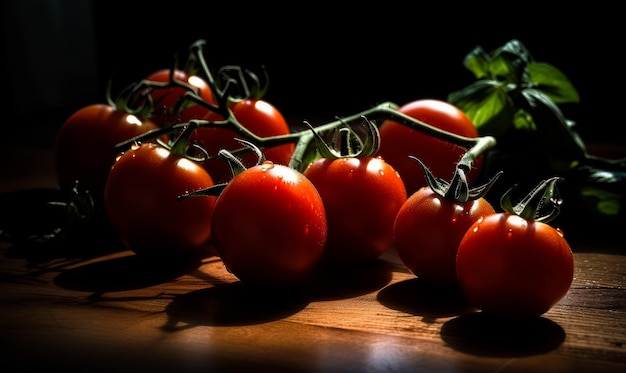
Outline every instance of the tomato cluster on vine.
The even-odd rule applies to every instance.
[[[420,99],[400,106],[387,102],[355,115],[295,132],[277,108],[262,98],[267,88],[254,72],[228,65],[217,71],[218,80],[204,61],[201,41],[192,45],[186,70],[176,66],[156,71],[125,89],[115,101],[107,91],[108,104],[95,104],[78,110],[64,123],[55,140],[55,158],[59,187],[66,192],[87,191],[104,213],[124,247],[142,256],[164,258],[201,258],[217,254],[235,277],[246,283],[287,287],[309,281],[324,263],[359,264],[376,260],[393,247],[412,274],[435,286],[460,286],[472,302],[483,311],[506,316],[525,317],[541,315],[564,296],[571,283],[573,264],[567,243],[527,211],[516,219],[513,211],[499,213],[483,198],[497,177],[478,187],[470,187],[488,176],[483,174],[483,155],[496,141],[488,136],[479,137],[471,121],[460,109],[442,100]],[[541,280],[554,283],[549,293],[536,286]],[[544,250],[523,252],[527,243]]]

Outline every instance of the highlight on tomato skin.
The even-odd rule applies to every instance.
[[[471,225],[481,217],[496,213],[491,204],[482,198],[461,202],[450,200],[434,192],[429,185],[422,188],[409,197],[399,211],[395,219],[394,230],[394,242],[398,255],[407,268],[421,280],[427,283],[440,286],[458,286],[456,267],[457,249],[462,238]]]
[[[300,285],[310,280],[321,259],[327,237],[327,226],[325,210],[321,197],[311,182],[298,171],[287,166],[266,161],[237,174],[218,196],[211,225],[212,238],[216,249],[226,268],[242,282],[253,285],[278,287]]]
[[[318,158],[307,165],[303,173],[317,189],[323,201],[328,221],[328,237],[324,254],[325,261],[330,262],[356,264],[375,260],[392,247],[393,241],[393,224],[395,216],[407,197],[406,189],[398,172],[388,163],[376,154],[380,143],[378,128],[375,123],[362,116],[362,122],[368,132],[363,136],[348,128],[335,128],[334,139],[330,144],[314,127],[306,123],[314,137]]]
[[[260,137],[269,137],[289,134],[291,130],[285,118],[279,110],[269,102],[261,99],[246,99],[229,104],[230,108],[239,123],[251,132]],[[241,148],[241,144],[234,139],[241,136],[229,128],[203,127],[195,130],[191,136],[191,141],[202,147],[210,154],[216,154],[223,149],[231,151]],[[266,158],[278,164],[288,165],[294,153],[295,144],[289,143],[264,149],[263,152]],[[212,176],[216,183],[225,182],[231,179],[231,171],[227,163],[214,157],[204,162],[203,166]],[[211,121],[224,120],[218,113],[208,111],[201,119]],[[253,155],[247,155],[242,158],[244,164],[253,165],[256,161]]]
[[[157,125],[164,127],[176,123],[182,123],[187,122],[193,119],[199,119],[211,110],[202,105],[189,102],[182,106],[180,112],[173,112],[176,107],[177,102],[190,90],[180,86],[163,87],[151,87],[150,94],[152,100],[153,110],[151,118]],[[188,84],[190,88],[195,89],[198,96],[208,103],[215,104],[215,99],[214,94],[206,81],[200,76],[190,74],[183,70],[175,69],[173,72],[168,68],[155,71],[147,76],[145,80],[161,83],[168,83],[172,77],[181,82]]]
[[[142,119],[126,110],[122,110],[110,104],[91,104],[77,110],[68,117],[56,135],[53,152],[56,177],[61,190],[69,193],[77,185],[82,190],[88,190],[98,203],[102,201],[106,180],[110,169],[115,161],[117,154],[115,148],[116,144],[131,139],[159,127],[152,120]]]
[[[395,168],[403,179],[408,195],[412,194],[427,184],[426,180],[419,167],[409,156],[414,156],[422,160],[430,169],[435,177],[449,180],[453,175],[456,164],[467,150],[461,146],[435,138],[423,132],[418,131],[391,120],[385,120],[380,126],[380,147],[378,154]],[[467,115],[457,107],[445,101],[433,99],[419,99],[404,104],[398,108],[399,112],[405,114],[437,128],[459,135],[472,138],[478,138],[477,129]],[[478,181],[483,167],[484,158],[481,154],[472,164],[472,169],[467,176],[470,184]]]
[[[104,196],[104,205],[106,213],[116,234],[128,249],[141,256],[168,259],[200,258],[213,254],[210,245],[211,234],[210,225],[216,200],[215,196],[203,196],[192,200],[178,201],[176,197],[189,191],[214,185],[212,178],[200,165],[155,143],[145,143],[139,146],[135,146],[121,155],[112,167],[107,181]]]
[[[393,245],[393,225],[395,216],[407,197],[401,177],[392,166],[379,157],[366,156],[344,157],[336,159],[322,158],[310,164],[303,174],[315,185],[323,200],[328,220],[328,239],[324,255],[326,260],[335,262],[354,263],[370,261],[379,257]]]
[[[483,312],[503,318],[522,319],[537,317],[547,312],[563,298],[570,289],[574,275],[574,261],[572,251],[562,232],[546,223],[507,212],[500,212],[480,219],[471,226],[463,237],[459,246],[456,262],[458,282],[468,300]]]

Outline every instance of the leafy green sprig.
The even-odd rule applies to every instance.
[[[480,136],[492,136],[498,143],[487,155],[485,176],[504,169],[507,179],[502,184],[507,185],[529,183],[558,176],[564,179],[563,188],[571,209],[567,215],[573,221],[586,221],[585,217],[602,217],[604,223],[626,218],[626,158],[609,159],[588,153],[584,142],[575,129],[576,122],[566,117],[559,105],[580,103],[580,96],[568,78],[552,64],[536,61],[520,40],[513,39],[488,54],[480,45],[470,51],[464,58],[464,65],[477,79],[464,88],[450,93],[447,100],[463,110],[475,124]]]

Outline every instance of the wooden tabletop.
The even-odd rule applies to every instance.
[[[17,245],[6,238],[0,241],[0,360],[11,372],[38,369],[62,369],[71,371],[214,372],[615,372],[626,372],[626,246],[623,242],[596,244],[571,243],[575,261],[575,277],[568,295],[541,318],[526,322],[507,322],[491,319],[474,310],[457,291],[432,288],[422,283],[404,267],[393,249],[372,264],[355,268],[327,268],[310,286],[299,291],[271,291],[247,288],[226,271],[217,256],[209,257],[197,264],[178,267],[149,263],[101,238],[77,247]],[[0,194],[26,188],[55,188],[47,150],[11,150],[12,158],[19,154],[30,166],[25,169],[3,159]]]

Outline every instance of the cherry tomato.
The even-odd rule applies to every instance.
[[[138,147],[135,147],[121,155],[112,167],[105,188],[105,209],[113,228],[126,247],[138,254],[150,256],[199,257],[206,254],[211,235],[210,227],[216,196],[207,196],[185,199],[178,202],[177,197],[190,191],[207,188],[213,185],[213,181],[206,171],[197,163],[182,156],[171,153],[168,149],[154,143],[145,143]]]
[[[54,150],[54,159],[57,178],[60,189],[67,191],[71,191],[77,180],[82,190],[89,190],[95,199],[101,201],[109,170],[114,163],[117,155],[115,148],[117,144],[157,128],[156,124],[150,120],[142,120],[136,116],[107,104],[93,104],[82,108],[73,113],[65,122],[56,135]]]
[[[529,318],[544,314],[566,295],[572,283],[574,270],[574,263],[571,249],[560,231],[545,223],[528,219],[509,213],[496,213],[480,219],[471,226],[460,242],[456,262],[457,275],[460,287],[472,303],[483,312],[506,318]]]
[[[238,173],[228,184],[218,197],[215,208],[212,223],[212,234],[216,250],[229,271],[244,282],[260,285],[289,285],[302,283],[309,279],[321,258],[327,236],[327,227],[325,211],[321,197],[311,182],[299,172],[287,166],[275,164],[269,160]]]
[[[153,101],[154,109],[154,116],[151,118],[160,126],[166,126],[175,123],[184,123],[194,119],[199,119],[209,111],[205,106],[190,102],[180,111],[176,113],[172,113],[178,100],[189,90],[182,87],[173,86],[165,88],[154,88],[150,93]],[[201,77],[197,75],[190,75],[184,71],[178,69],[174,71],[173,79],[189,84],[204,101],[211,103],[215,103],[213,92],[206,81]],[[170,82],[170,69],[161,69],[149,75],[146,80],[157,82]]]
[[[412,155],[422,160],[430,169],[435,177],[448,180],[452,177],[457,163],[468,149],[436,138],[427,134],[393,121],[387,120],[380,125],[380,147],[378,154],[395,168],[403,179],[409,196],[422,187],[428,185],[418,165],[408,157]],[[459,135],[473,138],[478,137],[477,131],[471,120],[458,108],[444,101],[429,99],[422,99],[407,103],[399,108],[398,111],[440,129]],[[473,164],[473,169],[467,175],[469,183],[473,183],[478,179],[482,167],[483,157],[479,156]]]
[[[481,217],[495,213],[493,207],[483,198],[474,199],[466,202],[458,202],[444,197],[434,192],[430,185],[422,188],[409,197],[399,211],[395,219],[394,234],[394,241],[397,252],[400,258],[410,271],[422,280],[435,285],[452,286],[458,286],[456,274],[456,257],[459,244],[462,238],[470,226]]]
[[[246,99],[231,104],[230,108],[233,114],[240,124],[256,135],[262,137],[266,137],[290,134],[290,129],[286,120],[279,110],[269,102],[259,99]],[[234,139],[242,137],[231,129],[221,128],[210,128],[205,127],[196,129],[190,140],[200,145],[211,155],[217,154],[219,150],[225,149],[231,151],[241,148],[241,144]],[[262,149],[266,159],[278,164],[288,165],[295,150],[295,144],[290,143],[269,148]],[[231,171],[227,163],[214,157],[203,164],[216,183],[227,182],[232,178]],[[256,155],[250,154],[241,158],[244,165],[251,165],[256,163]],[[216,112],[208,112],[206,116],[202,119],[215,121],[224,119]]]
[[[378,157],[365,156],[361,157],[343,157],[335,159],[323,158],[316,160],[307,167],[304,174],[316,187],[324,202],[328,223],[328,238],[324,256],[332,261],[353,262],[372,260],[378,257],[390,248],[393,242],[393,225],[396,214],[407,198],[405,187],[399,175],[392,166]]]

